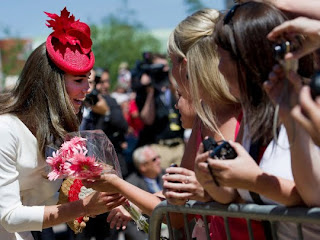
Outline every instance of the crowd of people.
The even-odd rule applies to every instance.
[[[117,239],[118,230],[124,231],[126,239],[147,239],[147,234],[136,230],[130,215],[122,205],[127,200],[134,204],[143,214],[151,216],[153,210],[163,199],[174,205],[185,205],[190,199],[201,202],[274,204],[288,206],[320,207],[319,181],[320,161],[320,84],[319,80],[320,16],[317,10],[320,4],[319,0],[295,1],[282,0],[258,1],[241,0],[225,13],[212,9],[201,9],[180,22],[172,32],[168,40],[167,51],[170,63],[165,55],[147,52],[131,71],[126,63],[120,64],[117,85],[114,91],[110,92],[110,75],[108,69],[94,68],[94,55],[91,49],[90,28],[84,23],[73,19],[65,8],[61,13],[70,22],[62,34],[59,15],[47,13],[52,20],[48,20],[48,25],[55,31],[29,57],[23,69],[16,87],[11,91],[0,94],[0,134],[0,190],[2,197],[0,204],[0,239],[54,239],[51,227],[75,219],[80,216],[98,216],[90,219],[83,231],[75,239],[87,239],[93,236],[97,239]],[[57,196],[62,180],[51,182],[45,177],[46,169],[45,154],[47,144],[61,144],[67,132],[101,129],[113,144],[121,168],[122,176],[106,173],[94,178],[81,181],[86,187],[94,189],[95,193],[77,201],[57,205]],[[232,239],[249,239],[246,219],[228,218]],[[217,240],[226,239],[224,220],[218,216],[210,216],[208,220],[211,239]],[[298,239],[294,223],[279,222],[277,228],[277,239]],[[263,221],[252,221],[254,239],[272,239],[270,225]],[[189,216],[189,220],[195,221],[192,238],[201,240],[206,238],[202,216]],[[303,239],[316,239],[320,231],[320,226],[312,224],[302,224]],[[179,239],[183,237],[184,218],[179,214],[169,214]],[[236,153],[230,157],[215,150],[222,143]],[[204,149],[204,142],[212,137],[216,142],[212,149]],[[190,137],[184,140],[184,129],[192,129]]]

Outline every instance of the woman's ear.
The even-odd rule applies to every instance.
[[[142,173],[145,173],[146,169],[146,165],[147,164],[144,163],[140,164],[139,169]]]
[[[183,58],[182,62],[184,65],[185,67],[187,64],[187,58]]]

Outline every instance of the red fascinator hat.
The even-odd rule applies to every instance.
[[[47,26],[52,28],[53,32],[48,37],[46,41],[46,48],[49,56],[56,66],[65,72],[74,75],[80,75],[85,74],[93,68],[95,60],[94,55],[91,49],[92,43],[90,36],[90,29],[88,25],[78,20],[76,21],[73,15],[69,16],[70,12],[69,13],[65,7],[61,12],[61,16],[45,12],[52,20],[47,20]]]

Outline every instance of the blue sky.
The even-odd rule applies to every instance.
[[[5,33],[5,29],[9,29],[10,37],[32,38],[42,36],[48,36],[52,31],[44,25],[48,17],[42,12],[59,13],[66,6],[69,11],[74,14],[76,18],[87,23],[91,23],[98,24],[102,22],[103,17],[111,13],[116,14],[121,13],[124,2],[127,2],[128,8],[134,10],[136,19],[149,29],[172,29],[182,20],[188,15],[187,6],[183,4],[183,0],[97,0],[53,0],[49,1],[45,0],[2,0],[0,10],[0,38],[8,37]],[[225,8],[224,0],[201,0],[208,7],[220,10]]]

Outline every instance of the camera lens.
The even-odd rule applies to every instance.
[[[274,47],[274,53],[275,57],[278,61],[284,59],[285,54],[287,53],[288,45],[290,46],[290,42],[287,41],[279,44],[276,44]]]
[[[310,86],[311,92],[311,96],[312,94],[313,99],[318,96],[320,95],[320,71],[319,71],[311,78]]]

